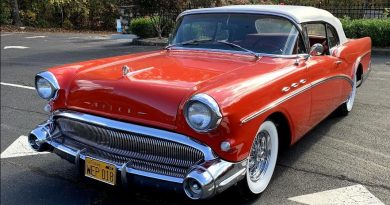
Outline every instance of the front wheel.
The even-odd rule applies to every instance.
[[[279,142],[278,134],[276,126],[274,122],[268,120],[262,123],[253,142],[249,157],[248,158],[247,166],[246,179],[243,179],[238,185],[240,192],[246,197],[251,198],[262,193],[267,187],[270,182],[275,169],[278,154]]]

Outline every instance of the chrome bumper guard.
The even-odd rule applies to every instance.
[[[83,147],[66,144],[58,139],[63,137],[60,130],[56,128],[55,122],[56,118],[61,117],[76,120],[82,122],[86,122],[101,126],[118,130],[127,131],[166,140],[195,148],[203,153],[204,159],[201,161],[192,165],[187,171],[184,177],[177,177],[135,169],[130,166],[130,161],[122,164],[114,163],[120,175],[120,181],[125,187],[130,183],[129,176],[140,176],[152,180],[159,180],[172,183],[172,185],[181,185],[186,195],[193,200],[209,198],[225,190],[244,178],[246,171],[246,160],[236,163],[229,162],[216,157],[211,148],[186,136],[171,132],[108,119],[87,114],[70,111],[57,111],[50,117],[48,121],[38,126],[29,134],[28,141],[32,148],[37,151],[50,151],[75,164],[79,170],[88,155]],[[113,163],[102,157],[98,160]]]

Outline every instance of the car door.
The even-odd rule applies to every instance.
[[[330,114],[339,104],[342,88],[337,75],[341,70],[340,67],[342,63],[339,58],[331,55],[331,52],[334,46],[329,40],[327,30],[327,25],[322,22],[312,22],[314,23],[309,23],[304,26],[309,42],[310,47],[319,42],[324,47],[324,51],[322,55],[312,56],[310,58],[307,62],[308,76],[308,81],[311,85],[310,94],[311,92],[311,98],[310,125],[314,126]]]

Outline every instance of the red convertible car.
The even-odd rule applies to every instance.
[[[51,113],[49,119],[29,133],[29,143],[36,151],[51,151],[75,164],[83,175],[112,185],[140,184],[183,191],[191,199],[207,199],[235,185],[246,194],[255,195],[263,192],[269,184],[274,171],[279,151],[295,143],[310,130],[335,110],[342,115],[347,115],[353,107],[357,89],[367,77],[371,63],[371,38],[347,39],[339,20],[327,11],[310,7],[277,5],[252,5],[248,6],[234,6],[189,10],[180,14],[168,46],[163,50],[101,59],[55,67],[36,75],[35,82],[36,90],[41,98],[48,100],[45,110]]]

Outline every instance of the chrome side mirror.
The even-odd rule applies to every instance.
[[[323,54],[324,50],[324,48],[322,44],[318,43],[315,44],[311,47],[309,55],[310,54],[312,56],[318,56]]]

